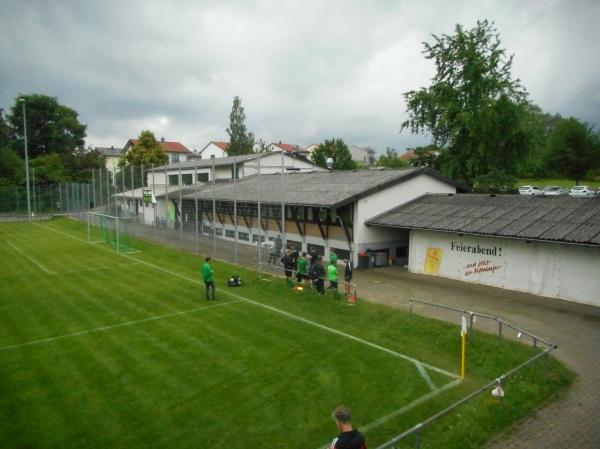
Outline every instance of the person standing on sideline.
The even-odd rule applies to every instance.
[[[308,275],[308,262],[306,258],[306,252],[303,252],[297,262],[297,283],[304,283],[307,287]]]
[[[206,292],[206,299],[209,300],[211,299],[216,301],[215,286],[213,278],[214,270],[211,263],[211,257],[207,256],[204,264],[202,269],[203,273],[203,279],[205,284]],[[212,293],[209,298],[209,289]]]
[[[317,262],[318,258],[318,253],[317,253],[315,248],[314,247],[310,247],[308,254],[310,259],[310,267],[314,266]]]
[[[352,285],[353,269],[351,261],[348,258],[344,257],[343,260],[345,266],[344,275],[345,286],[346,294],[349,298],[351,296],[352,292]]]
[[[334,295],[335,299],[339,299],[340,298],[338,290],[338,283],[337,264],[330,263],[327,268],[327,277],[330,283],[329,289],[334,289]]]
[[[337,265],[338,258],[337,255],[333,249],[330,249],[330,254],[329,258],[330,264]]]
[[[283,265],[287,286],[292,287],[293,285],[292,278],[295,268],[293,260],[290,254],[290,250],[286,250],[286,254],[281,258],[281,262]]]
[[[364,437],[362,433],[352,427],[351,421],[352,417],[350,410],[343,406],[338,406],[334,411],[332,415],[341,434],[334,438],[328,449],[367,449],[367,445]]]
[[[321,256],[317,256],[316,262],[313,268],[314,277],[313,281],[316,289],[319,294],[324,295],[325,293],[324,280],[325,274],[325,270],[322,264]]]

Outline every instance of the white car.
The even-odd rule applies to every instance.
[[[543,190],[543,194],[546,196],[553,196],[568,195],[569,191],[566,189],[560,186],[546,186]]]
[[[588,186],[582,186],[584,185],[580,186],[575,186],[570,189],[569,195],[572,196],[594,196],[596,191],[592,188]]]
[[[519,188],[519,194],[522,195],[543,195],[544,193],[542,189],[540,187],[536,186],[523,186]]]

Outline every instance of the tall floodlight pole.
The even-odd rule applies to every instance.
[[[22,103],[23,119],[24,143],[25,162],[26,176],[26,188],[27,200],[28,220],[31,220],[31,214],[30,191],[29,171],[28,152],[27,132],[26,123],[26,110],[25,106],[26,100],[25,98],[21,98],[18,100]]]

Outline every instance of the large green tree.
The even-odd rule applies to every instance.
[[[151,131],[145,130],[141,132],[141,133],[136,144],[131,146],[130,150],[127,153],[122,159],[120,164],[122,167],[128,164],[137,166],[142,165],[148,167],[152,165],[158,166],[167,164],[169,159],[167,154],[163,149]]]
[[[24,149],[23,142],[24,135],[23,128],[23,107],[20,99],[24,99],[26,112],[28,150],[29,158],[33,159],[39,156],[53,153],[64,154],[73,154],[84,147],[84,139],[86,135],[86,125],[80,123],[77,112],[69,107],[60,104],[56,98],[38,94],[22,95],[16,99],[8,119],[13,135],[13,149],[23,156]]]
[[[591,127],[572,117],[567,119],[560,119],[549,137],[547,147],[547,152],[545,157],[548,167],[559,175],[574,179],[577,184],[581,181],[589,170],[600,168],[600,138]]]
[[[446,174],[467,182],[472,183],[475,177],[494,171],[514,174],[519,159],[527,150],[531,142],[530,130],[526,122],[528,107],[526,92],[518,80],[511,76],[512,60],[500,46],[500,39],[493,25],[483,19],[470,31],[457,24],[453,35],[433,36],[433,43],[424,43],[424,56],[435,63],[436,73],[429,87],[405,93],[408,118],[402,125],[402,130],[407,129],[414,133],[431,133],[433,144],[444,148],[444,167]]]
[[[315,164],[326,169],[326,159],[330,157],[334,160],[333,169],[338,170],[350,170],[356,168],[356,164],[352,159],[351,154],[345,142],[341,139],[333,139],[325,140],[315,148],[312,154],[312,159]]]
[[[11,149],[5,146],[4,148],[0,148],[0,186],[17,185],[21,184],[25,178],[24,161],[20,158],[18,154]]]
[[[245,124],[246,115],[241,104],[241,99],[237,96],[235,96],[233,102],[232,110],[230,114],[230,125],[226,131],[230,139],[229,146],[227,150],[228,155],[231,156],[249,154],[253,153],[254,136],[253,133],[247,131]]]

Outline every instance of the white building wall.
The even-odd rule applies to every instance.
[[[529,243],[524,240],[464,235],[430,231],[413,230],[410,237],[409,270],[418,273],[437,275],[472,283],[478,283],[545,296],[570,300],[593,305],[600,306],[600,279],[598,267],[600,260],[600,248],[596,247],[533,241]],[[474,248],[471,252],[466,247]]]
[[[426,193],[456,193],[456,187],[427,174],[423,174],[360,199],[354,205],[354,247],[355,257],[359,252],[369,249],[373,250],[380,249],[390,249],[390,255],[394,256],[393,250],[399,246],[408,246],[408,233],[396,230],[376,227],[369,227],[364,224],[367,220],[414,199]]]

